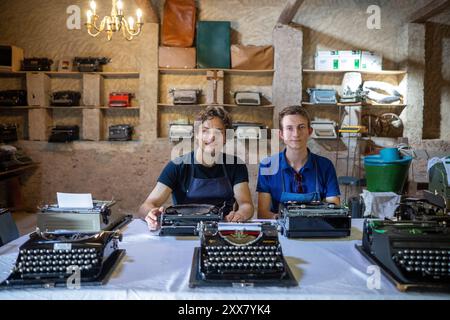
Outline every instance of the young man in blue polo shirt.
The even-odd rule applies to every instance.
[[[258,218],[265,219],[273,219],[278,217],[279,204],[289,201],[299,201],[305,203],[316,201],[323,201],[329,203],[340,204],[340,191],[335,169],[330,160],[310,152],[307,146],[308,140],[313,131],[308,113],[300,106],[291,106],[282,110],[279,115],[280,137],[286,146],[284,151],[263,160],[260,165],[257,185],[258,199]]]

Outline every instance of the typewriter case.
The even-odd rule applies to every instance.
[[[303,204],[292,202],[280,204],[280,221],[283,235],[289,238],[331,238],[348,237],[351,233],[351,214],[347,208],[326,204]]]

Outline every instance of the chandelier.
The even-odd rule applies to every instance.
[[[87,11],[87,22],[85,23],[88,32],[92,37],[96,37],[104,31],[105,31],[109,42],[112,39],[113,33],[122,31],[123,36],[128,40],[132,40],[136,36],[140,34],[143,25],[142,18],[142,13],[141,9],[137,9],[136,15],[137,19],[136,22],[131,15],[128,20],[124,17],[123,4],[122,0],[112,0],[111,16],[105,16],[101,21],[98,27],[98,22],[100,18],[96,13],[96,3],[92,0],[90,3],[90,10]]]

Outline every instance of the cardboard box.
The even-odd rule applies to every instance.
[[[192,69],[196,68],[196,48],[192,47],[187,48],[169,47],[159,47],[159,68],[171,68],[188,69]]]
[[[362,51],[361,56],[361,70],[370,71],[380,71],[383,69],[382,66],[382,55],[378,54],[374,52],[366,51]]]
[[[315,70],[322,71],[328,71],[339,70],[339,51],[318,51],[315,56]]]
[[[339,70],[342,71],[349,71],[360,70],[361,62],[361,51],[339,51]]]

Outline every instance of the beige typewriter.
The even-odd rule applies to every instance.
[[[175,123],[169,125],[169,138],[170,142],[177,142],[184,139],[193,139],[194,129],[193,125],[189,124],[175,124]]]
[[[312,138],[315,139],[335,139],[337,138],[337,134],[335,129],[336,127],[336,123],[332,121],[313,121],[311,122],[311,126],[313,129]]]
[[[201,92],[201,90],[197,89],[172,89],[168,92],[172,95],[173,99],[173,104],[176,105],[190,105],[197,104],[198,102],[198,98]]]
[[[235,104],[239,105],[243,105],[260,106],[261,104],[261,93],[257,92],[245,91],[238,91],[234,93]]]

